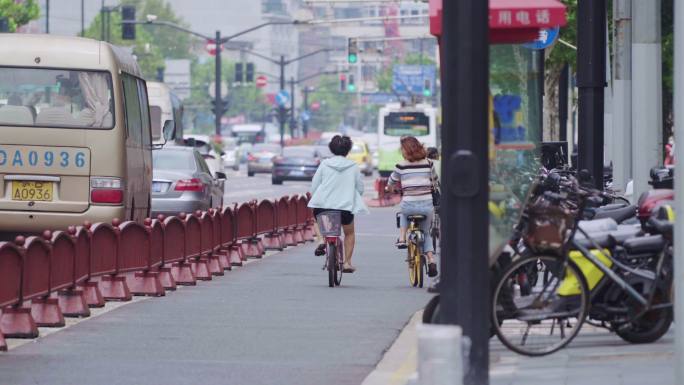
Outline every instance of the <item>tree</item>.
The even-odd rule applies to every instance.
[[[336,131],[340,125],[345,123],[345,118],[352,107],[352,100],[353,94],[339,91],[339,80],[337,76],[333,75],[322,77],[314,92],[309,96],[310,102],[320,102],[320,109],[311,114],[310,127],[315,128],[321,131]]]
[[[136,41],[123,40],[120,33],[121,13],[115,11],[110,13],[108,28],[106,35],[110,37],[110,43],[121,46],[131,46],[146,79],[156,79],[158,69],[164,68],[164,62],[166,58],[176,59],[193,57],[191,53],[192,43],[190,36],[186,33],[162,26],[137,26]],[[122,5],[136,5],[136,15],[139,20],[149,14],[156,14],[159,19],[183,25],[182,20],[174,14],[170,6],[162,0],[124,0]],[[97,39],[102,39],[102,12],[95,17],[85,32],[85,37]]]
[[[9,32],[15,32],[17,28],[28,23],[30,21],[38,18],[40,14],[40,8],[38,4],[35,0],[27,0],[22,2],[18,2],[14,0],[0,0],[0,18],[4,18],[7,19],[9,27]]]

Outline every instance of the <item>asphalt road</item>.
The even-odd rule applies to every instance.
[[[425,305],[430,296],[422,289],[410,288],[403,254],[391,246],[395,238],[394,209],[379,209],[357,219],[357,250],[354,262],[358,269],[353,275],[344,275],[341,288],[328,288],[321,258],[313,256],[313,245],[299,246],[230,272],[226,276],[172,293],[165,297],[132,303],[0,355],[0,385],[44,384],[57,385],[87,384],[92,385],[143,384],[218,384],[283,385],[360,384],[377,363],[413,313]]]

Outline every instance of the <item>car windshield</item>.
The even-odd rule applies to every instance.
[[[332,152],[329,150],[328,146],[318,146],[316,149],[319,156],[324,158],[331,157],[333,156]]]
[[[108,129],[114,127],[112,87],[111,75],[105,72],[28,68],[18,68],[0,67],[0,125],[64,128],[85,128]]]
[[[162,170],[178,170],[191,171],[196,169],[195,158],[194,160],[193,152],[189,151],[171,150],[161,150],[153,152],[153,164],[155,169]]]
[[[284,157],[307,157],[311,158],[315,157],[315,152],[314,148],[308,147],[285,147],[283,153]]]
[[[351,153],[357,154],[360,153],[364,153],[364,151],[363,146],[358,144],[354,144],[351,150]]]
[[[252,147],[252,151],[255,152],[268,152],[275,153],[279,152],[280,147],[276,145],[257,144]]]

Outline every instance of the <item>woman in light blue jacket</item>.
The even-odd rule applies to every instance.
[[[323,161],[318,168],[312,180],[311,193],[312,195],[307,207],[314,208],[314,217],[324,211],[340,211],[344,234],[344,249],[345,253],[344,266],[344,272],[353,273],[355,269],[351,262],[355,242],[354,215],[368,211],[362,197],[364,188],[359,168],[354,161],[346,158],[353,145],[350,137],[337,135],[329,142],[329,149],[335,155]],[[315,230],[319,244],[314,254],[320,256],[325,254],[326,245],[316,224]]]

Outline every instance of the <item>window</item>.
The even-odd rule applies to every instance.
[[[193,171],[197,169],[194,157],[194,152],[162,149],[163,150],[153,151],[153,162],[154,168],[160,170],[189,171]]]
[[[125,104],[127,133],[132,142],[138,144],[142,143],[142,121],[140,100],[136,78],[124,73],[122,76]]]
[[[108,72],[6,67],[0,67],[0,125],[13,126],[27,126],[59,128],[82,128],[109,129],[114,127],[112,84],[111,76]]]
[[[142,141],[143,145],[148,146],[151,144],[151,138],[150,115],[146,84],[143,80],[137,79],[139,95],[139,101],[141,113],[142,131]]]

